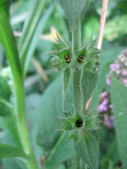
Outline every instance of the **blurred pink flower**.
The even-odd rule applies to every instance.
[[[110,69],[113,71],[117,71],[116,70],[120,69],[120,64],[118,63],[114,63],[110,65]]]
[[[127,74],[127,69],[123,69],[125,70],[122,70],[122,75],[126,76]]]

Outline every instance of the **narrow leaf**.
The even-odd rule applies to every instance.
[[[66,95],[69,83],[70,75],[70,69],[68,68],[66,68],[63,73],[63,98],[61,99],[63,99],[62,103],[63,111],[65,111],[65,108],[64,108],[66,105],[65,101],[66,103]]]
[[[113,106],[113,110],[115,119],[115,127],[117,139],[118,147],[120,155],[121,160],[123,164],[123,168],[126,169],[127,167],[127,142],[126,138],[127,124],[127,87],[126,87],[120,82],[116,79],[112,79],[111,84],[110,93],[111,91],[111,98]]]
[[[83,112],[83,94],[81,84],[81,76],[82,78],[81,72],[83,72],[79,69],[77,69],[75,68],[73,72],[73,86],[74,98],[74,102],[76,113],[82,114]]]
[[[68,84],[70,76],[70,70],[71,69],[67,68],[64,70],[63,77],[63,83],[64,93],[65,95],[66,91]]]
[[[22,75],[21,71],[20,60],[19,62],[18,52],[15,40],[13,34],[11,26],[9,20],[8,14],[4,12],[1,8],[0,11],[0,15],[1,13],[0,18],[0,43],[2,44],[2,48],[3,47],[8,59],[11,66],[12,70],[13,73],[18,74],[18,72],[20,76]]]
[[[29,50],[30,44],[31,46],[33,42],[32,40],[36,32],[36,28],[37,28],[41,18],[43,12],[44,6],[46,2],[45,0],[41,1],[43,0],[33,0],[31,4],[32,9],[28,20],[26,21],[25,26],[23,31],[23,35],[21,40],[20,49],[21,49],[20,52],[20,56],[22,59],[22,66],[24,67],[26,59],[27,59],[28,52],[30,52]],[[41,30],[39,30],[40,32],[41,34]],[[33,56],[29,56],[30,58]],[[36,37],[37,39],[39,38],[37,37]]]
[[[18,148],[14,146],[6,144],[0,144],[0,158],[16,157],[18,157],[26,158],[26,156],[24,152]]]
[[[17,48],[15,38],[14,38],[12,29],[10,24],[9,19],[8,13],[0,8],[0,42],[2,45],[7,56],[7,58],[9,62],[12,72],[14,84],[15,100],[15,108],[16,110],[14,111],[15,115],[15,118],[13,118],[13,124],[16,125],[17,125],[17,121],[16,117],[19,116],[19,119],[23,119],[24,117],[24,110],[22,109],[24,106],[24,95],[23,80],[22,71],[20,62]],[[19,136],[19,134],[17,130],[17,127],[13,127],[11,125],[11,128],[13,128],[13,132],[10,134],[12,134],[14,139],[18,145],[19,146],[21,146]],[[21,135],[25,134],[21,132],[20,132]],[[3,93],[5,94],[8,92],[6,91]],[[9,96],[8,93],[7,95]],[[16,132],[16,136],[15,134]]]
[[[21,51],[21,54],[22,62],[24,62],[24,72],[26,73],[28,69],[31,59],[37,46],[37,44],[39,40],[39,36],[43,31],[49,18],[50,17],[53,10],[53,6],[51,6],[53,5],[49,6],[47,10],[46,10],[44,14],[40,19],[38,22],[34,31],[32,35],[31,33],[31,36],[32,37],[29,37],[29,41],[23,43],[26,43],[24,44],[23,45]],[[35,16],[32,18],[33,22],[31,23],[32,24],[28,26],[31,26],[26,29],[30,28],[29,29],[30,32],[33,23],[34,23]],[[22,52],[24,51],[22,51],[23,49],[27,49],[24,52],[23,54]],[[29,36],[30,36],[29,34],[27,34],[27,38]],[[26,35],[25,33],[24,36]],[[27,46],[24,46],[25,45]]]

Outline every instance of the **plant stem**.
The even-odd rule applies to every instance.
[[[79,20],[77,22],[77,27],[73,30],[72,31],[72,52],[73,54],[76,52],[74,51],[80,49],[81,45],[81,21],[79,17]]]
[[[83,112],[83,94],[81,86],[81,75],[82,77],[81,70],[77,67],[73,67],[72,65],[73,77],[73,88],[74,98],[75,112],[76,112],[80,114],[84,113]],[[81,21],[79,17],[79,20],[77,22],[77,26],[72,32],[72,57],[73,55],[72,60],[72,61],[75,65],[75,60],[77,56],[76,55],[76,50],[79,50],[81,47]]]
[[[23,150],[26,154],[28,156],[28,160],[27,163],[28,169],[36,169],[38,168],[37,163],[34,157],[30,140],[29,135],[26,118],[25,105],[25,99],[24,84],[23,71],[22,71],[20,62],[18,52],[13,34],[9,21],[8,15],[6,14],[4,10],[1,10],[0,25],[0,38],[3,47],[7,56],[11,69],[13,77],[14,88],[15,96],[15,110],[14,112],[16,124],[17,128],[15,129],[18,133],[18,138],[16,138],[20,140],[21,146]]]

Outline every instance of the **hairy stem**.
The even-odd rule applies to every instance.
[[[80,114],[82,114],[83,110],[83,94],[81,86],[81,70],[77,68],[72,68],[73,72],[73,87],[74,99],[75,111]],[[77,27],[72,31],[72,54],[73,58],[72,58],[75,63],[76,56],[77,58],[75,51],[80,49],[81,47],[81,22],[80,17],[77,23]]]
[[[77,23],[77,27],[73,30],[72,31],[72,52],[73,54],[76,52],[74,51],[80,49],[81,45],[81,22],[80,17]]]

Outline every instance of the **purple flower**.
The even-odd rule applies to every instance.
[[[98,112],[104,112],[108,110],[106,109],[108,109],[106,105],[100,104],[98,107]]]
[[[105,114],[104,117],[104,123],[106,127],[111,128],[114,126],[114,116],[112,115],[108,116],[110,115]]]
[[[122,73],[124,76],[127,75],[127,69],[123,69],[125,70],[122,70]]]
[[[113,71],[117,71],[116,70],[120,69],[120,64],[118,63],[114,63],[110,65],[110,69]]]
[[[105,101],[104,99],[102,103],[101,101],[101,103],[98,107],[98,112],[104,112],[108,110],[108,105],[107,107],[108,100],[106,98]]]
[[[108,101],[108,99],[104,99],[101,103],[101,104],[106,105],[107,105]]]

